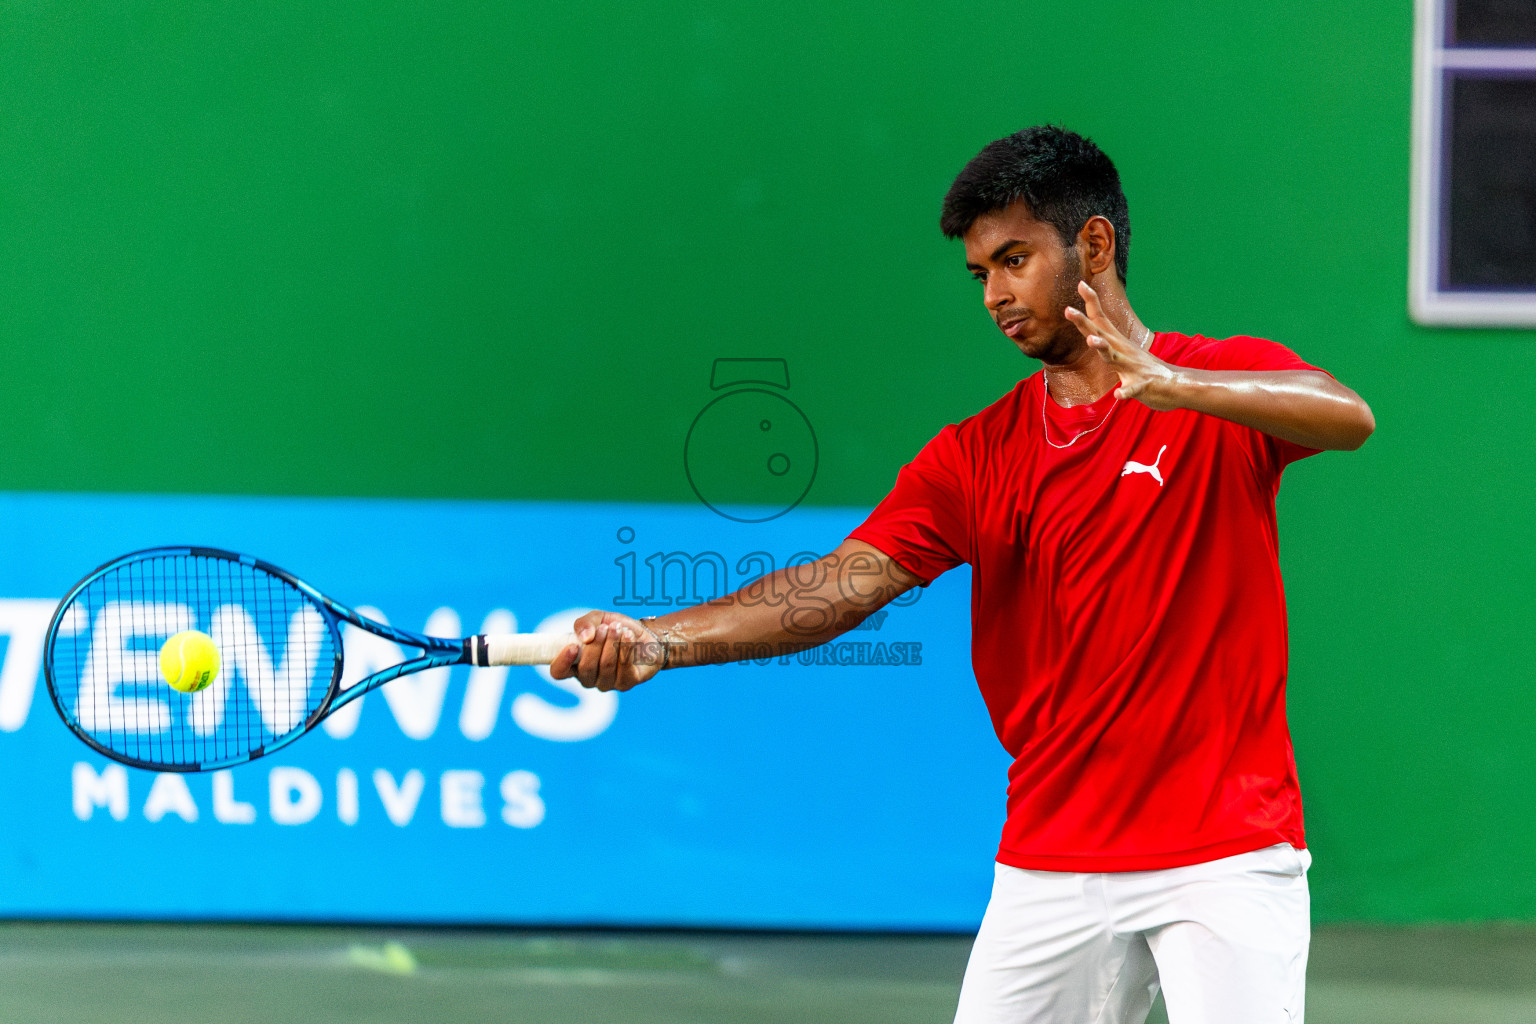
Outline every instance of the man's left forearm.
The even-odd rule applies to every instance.
[[[1324,372],[1307,370],[1267,371],[1204,370],[1171,366],[1172,375],[1148,389],[1162,392],[1147,403],[1162,408],[1185,408],[1226,419],[1309,448],[1331,450],[1355,450],[1374,432],[1375,422],[1370,408],[1357,394]]]

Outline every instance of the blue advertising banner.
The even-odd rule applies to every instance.
[[[264,498],[10,494],[1,497],[0,574],[0,769],[8,783],[0,803],[0,915],[53,917],[216,918],[424,922],[938,929],[974,929],[984,907],[1002,814],[1007,760],[993,736],[969,669],[969,574],[961,569],[878,613],[834,644],[801,654],[670,673],[626,695],[588,691],[537,668],[452,668],[403,677],[344,708],[294,745],[231,771],[186,775],[125,769],[75,740],[53,711],[40,675],[44,631],[59,597],[93,567],[132,550],[168,544],[209,545],[261,556],[371,617],[434,635],[568,630],[572,618],[595,606],[653,615],[728,592],[765,573],[830,551],[862,517],[861,510],[804,509],[756,523],[730,519],[697,506]],[[346,677],[353,680],[404,658],[410,651],[346,626]]]

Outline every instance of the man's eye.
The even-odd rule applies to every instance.
[[[986,278],[986,273],[984,272],[978,271],[971,274],[973,279],[979,282],[985,282]]]
[[[1016,267],[1021,266],[1025,258],[1024,255],[1018,254],[1006,257],[1005,264],[1010,267]]]

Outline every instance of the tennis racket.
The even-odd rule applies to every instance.
[[[450,639],[420,635],[368,619],[279,568],[249,556],[211,548],[167,547],[136,552],[106,563],[76,584],[58,606],[45,637],[44,674],[53,703],[71,730],[97,752],[128,765],[159,771],[190,772],[227,768],[279,750],[306,733],[333,711],[394,679],[412,672],[461,664],[484,666],[547,664],[577,638],[572,634],[509,634]],[[168,636],[191,628],[209,633],[220,652],[221,670],[208,688],[192,694],[173,690],[160,675],[158,651]],[[343,621],[420,652],[420,656],[389,667],[342,689]]]

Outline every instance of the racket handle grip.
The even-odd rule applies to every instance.
[[[472,636],[465,640],[465,662],[479,666],[548,665],[564,649],[578,641],[574,633],[560,634],[497,634]]]

